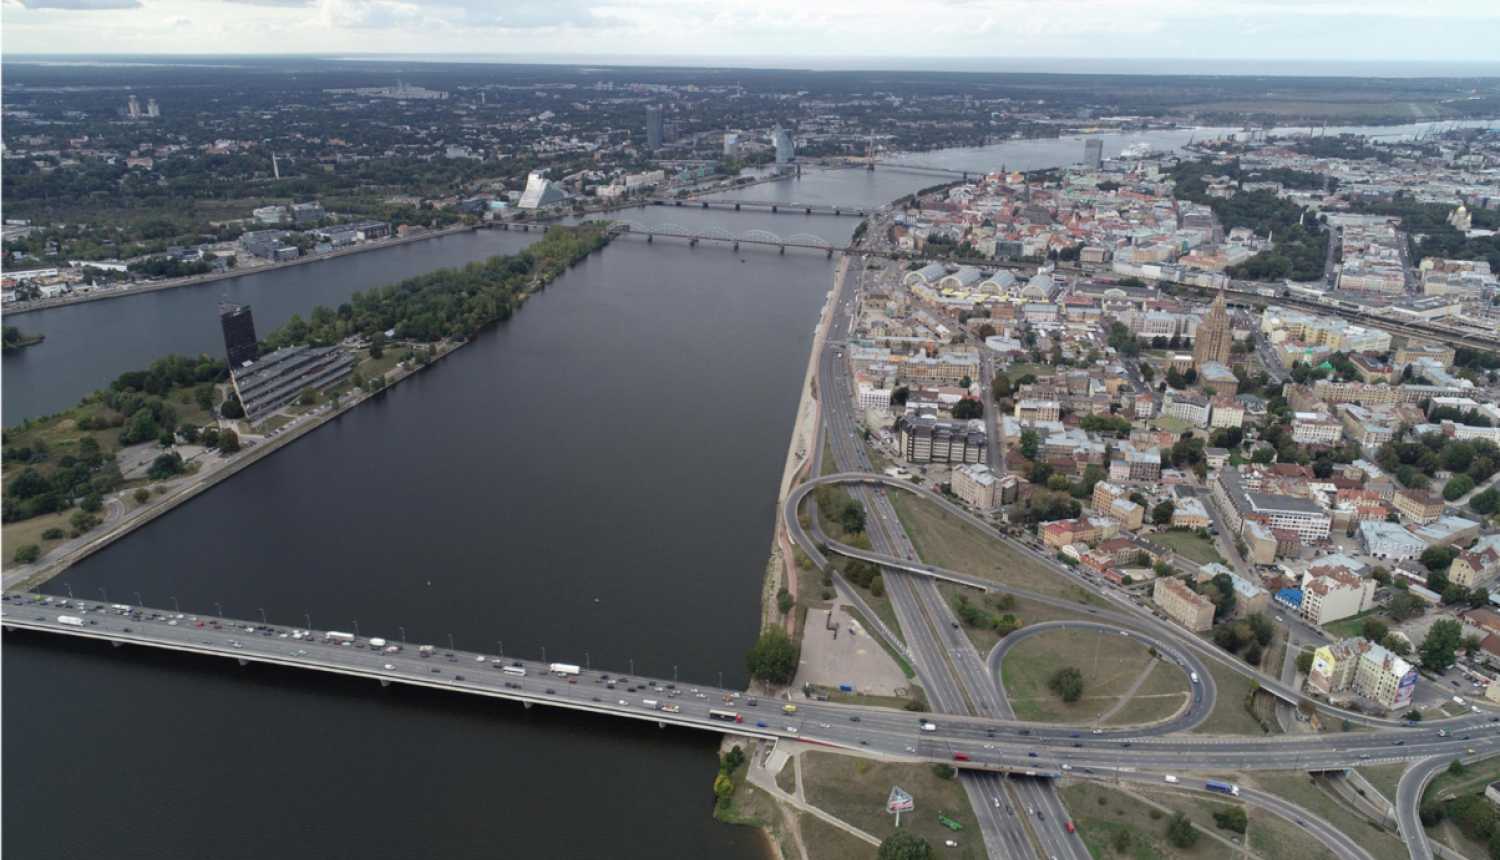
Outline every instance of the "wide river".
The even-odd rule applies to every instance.
[[[815,323],[837,262],[816,253],[623,239],[587,260],[451,357],[67,571],[48,590],[202,612],[304,624],[428,642],[547,658],[686,681],[744,684],[743,654],[755,637],[778,484]],[[712,821],[715,738],[704,734],[326,676],[23,634],[4,636],[4,852],[27,858],[316,857],[758,858],[763,846],[755,833]],[[4,357],[5,423],[62,408],[119,374],[169,352],[222,352],[213,302],[223,295],[252,305],[261,331],[400,277],[520,248],[536,234],[482,231],[221,282],[26,314],[23,329],[48,334],[47,343]],[[846,170],[731,192],[756,199],[875,206],[943,179],[903,170]],[[622,213],[642,223],[816,234],[843,245],[855,218],[650,207]],[[963,151],[964,168],[1041,167],[1078,161],[1083,144],[1066,140]]]

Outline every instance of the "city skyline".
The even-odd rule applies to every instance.
[[[421,2],[367,0],[4,0],[4,49],[31,53],[202,54],[227,43],[244,55],[324,52],[399,53],[615,54],[621,45],[650,46],[639,54],[663,57],[728,55],[750,58],[882,58],[886,60],[1027,58],[1156,60],[1162,56],[1297,61],[1492,62],[1488,36],[1500,9],[1447,0],[1417,8],[1387,0],[1353,6],[1328,2],[1297,4],[1232,1],[1209,10],[1190,4],[1145,3],[1140,0],[1082,0],[1040,5],[1003,0],[836,3],[810,8],[781,0],[751,10],[672,3],[564,2],[541,5],[485,4],[464,0]],[[930,23],[925,39],[915,40],[903,22],[915,17]]]

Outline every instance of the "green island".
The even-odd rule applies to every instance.
[[[199,463],[188,463],[172,448],[180,443],[231,455],[240,449],[240,435],[251,431],[232,387],[227,360],[203,355],[191,358],[173,354],[154,361],[146,369],[123,373],[107,386],[57,414],[40,416],[3,429],[0,476],[5,492],[0,504],[0,533],[9,552],[4,564],[28,564],[104,522],[100,515],[109,493],[136,491],[121,501],[138,508],[148,502],[152,485],[162,494],[164,481],[198,472]],[[306,321],[297,315],[261,339],[262,354],[288,345],[349,346],[359,359],[351,375],[319,391],[308,391],[288,410],[294,414],[308,410],[313,402],[333,402],[355,388],[371,393],[382,389],[396,364],[419,367],[475,336],[483,327],[510,317],[530,293],[544,288],[574,264],[610,242],[602,224],[551,227],[541,239],[521,252],[443,269],[354,295],[335,309],[317,306]],[[273,430],[292,419],[274,414],[263,424]],[[387,353],[387,331],[395,336]]]
[[[4,326],[3,331],[3,340],[0,340],[0,345],[7,351],[40,343],[45,339],[45,335],[26,333],[14,326]]]

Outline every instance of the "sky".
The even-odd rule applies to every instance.
[[[774,57],[799,58],[875,57],[901,68],[901,58],[1185,58],[1301,61],[1492,62],[1500,28],[1500,3],[1493,0],[965,0],[738,0],[313,0],[0,0],[0,49],[7,53],[131,54],[528,54]]]

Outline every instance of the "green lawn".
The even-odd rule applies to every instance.
[[[1158,661],[1156,667],[1141,686],[1121,709],[1105,721],[1105,725],[1114,726],[1140,725],[1162,721],[1176,714],[1193,694],[1191,681],[1180,668],[1171,663]]]
[[[1390,764],[1361,767],[1357,769],[1369,782],[1389,800],[1395,799],[1400,778],[1409,767],[1407,763]]]
[[[1064,598],[1095,606],[1107,606],[1103,599],[1070,582],[1020,551],[961,521],[958,517],[928,501],[897,491],[890,491],[888,496],[919,557],[930,564],[1044,595]]]
[[[1334,853],[1302,828],[1274,814],[1246,804],[1248,826],[1242,840],[1246,848],[1269,860],[1334,860]],[[1226,838],[1236,836],[1232,831],[1218,828],[1213,818],[1213,813],[1226,810],[1234,804],[1217,801],[1198,793],[1169,791],[1164,788],[1136,788],[1136,792],[1175,811],[1179,811],[1201,826]],[[1200,835],[1198,850],[1209,840]],[[1213,843],[1220,852],[1228,850],[1220,843]]]
[[[1005,690],[1018,718],[1022,720],[1082,723],[1093,721],[1113,707],[1152,659],[1145,646],[1128,637],[1094,631],[1056,630],[1030,637],[1014,647],[1006,656],[1001,668]],[[1082,671],[1085,684],[1083,698],[1076,703],[1066,704],[1048,688],[1049,679],[1058,669],[1071,666]],[[1097,656],[1098,674],[1093,672]],[[1159,666],[1156,671],[1166,670],[1166,666]]]
[[[826,822],[809,813],[798,811],[798,825],[801,836],[801,842],[810,858],[829,858],[833,860],[874,860],[878,851],[877,847],[844,830]]]
[[[884,839],[895,831],[894,818],[884,808],[892,786],[899,786],[912,795],[916,805],[915,812],[902,815],[901,828],[927,839],[944,858],[968,858],[980,860],[985,857],[983,842],[974,813],[961,782],[956,778],[948,780],[937,778],[930,764],[895,763],[822,752],[803,752],[802,761],[805,798],[812,805],[878,838]],[[940,812],[959,823],[963,828],[958,836],[936,820]],[[946,838],[956,838],[962,846],[957,850],[942,849],[942,842]],[[867,762],[866,772],[859,772],[859,761]]]
[[[1212,541],[1201,537],[1194,531],[1162,531],[1150,536],[1152,540],[1172,549],[1182,556],[1200,565],[1223,561]]]
[[[1187,430],[1192,429],[1194,425],[1188,421],[1174,417],[1162,415],[1152,419],[1150,423],[1162,430],[1170,432],[1181,432]]]
[[[1369,610],[1325,625],[1323,629],[1328,633],[1331,641],[1337,641],[1347,638],[1361,636],[1364,618],[1382,611],[1383,607],[1377,606]]]
[[[1446,800],[1467,793],[1482,792],[1484,787],[1500,778],[1500,755],[1466,766],[1464,775],[1456,776],[1444,772],[1434,777],[1424,792],[1424,800],[1435,798]]]

